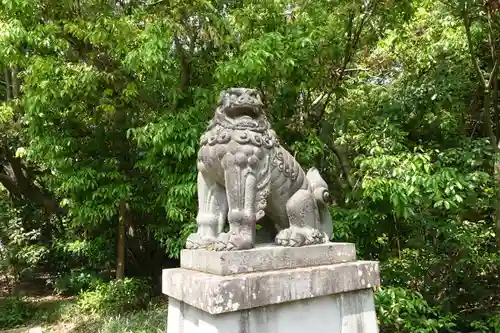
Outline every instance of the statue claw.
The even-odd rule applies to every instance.
[[[219,251],[229,251],[242,250],[249,249],[253,247],[253,243],[251,237],[243,233],[233,232],[231,233],[221,233],[217,239],[217,243],[216,250]]]
[[[215,243],[216,239],[213,237],[206,236],[202,236],[196,233],[192,233],[194,234],[189,235],[186,241],[186,248],[189,249],[205,249],[209,247]]]
[[[292,227],[282,230],[278,234],[275,239],[275,243],[278,245],[295,247],[307,245],[320,244],[328,242],[328,238],[326,234],[321,232],[316,229],[305,227],[296,227],[292,226]]]

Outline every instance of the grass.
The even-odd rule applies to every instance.
[[[166,328],[166,303],[157,300],[151,303],[146,309],[128,313],[111,315],[89,314],[84,314],[77,306],[75,298],[63,298],[51,296],[42,298],[36,297],[17,299],[0,299],[0,315],[0,322],[5,323],[19,322],[19,318],[22,318],[22,324],[16,326],[28,327],[42,326],[43,332],[62,333],[85,333],[89,332],[98,333],[156,333],[165,332]],[[11,311],[3,311],[10,305]],[[12,310],[12,304],[15,304],[15,310]],[[11,321],[5,316],[12,316]],[[23,329],[18,333],[24,333]]]
[[[94,318],[86,321],[81,324],[74,327],[70,332],[79,333],[87,332],[106,333],[164,333],[166,329],[166,311],[164,306],[153,305],[144,310],[127,314]],[[59,331],[50,330],[48,332],[57,332]]]
[[[114,282],[104,283],[92,290],[79,293],[78,296],[68,297],[54,295],[54,291],[47,287],[46,277],[36,277],[17,282],[14,286],[7,286],[0,273],[0,333],[26,333],[32,327],[42,327],[44,333],[158,333],[166,331],[167,313],[166,301],[164,297],[149,298],[148,286],[142,280],[132,279],[125,279],[118,283]]]

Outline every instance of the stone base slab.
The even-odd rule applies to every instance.
[[[307,332],[322,333],[378,333],[378,329],[372,289],[360,290],[303,300],[216,315],[212,315],[197,308],[171,297],[169,299],[167,333],[303,333]]]
[[[180,268],[163,270],[162,292],[170,297],[209,314],[220,314],[295,301],[314,298],[351,291],[365,289],[380,285],[378,263],[370,261],[358,261],[346,263],[263,272],[247,273],[229,276],[216,275]]]
[[[301,247],[287,247],[264,244],[250,250],[217,252],[219,251],[198,249],[194,250],[181,250],[181,268],[219,275],[223,276],[244,273],[258,272],[305,267],[327,265],[338,263],[356,261],[356,256],[355,245],[351,243],[328,243]]]

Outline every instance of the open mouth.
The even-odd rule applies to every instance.
[[[258,110],[254,106],[246,105],[236,105],[238,106],[234,106],[226,108],[226,115],[232,118],[249,117],[253,119],[258,118],[259,114]]]

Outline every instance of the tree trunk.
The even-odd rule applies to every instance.
[[[118,234],[117,251],[117,256],[116,279],[118,280],[124,278],[125,274],[125,267],[126,245],[126,230],[125,226],[126,220],[128,216],[128,205],[124,202],[120,203],[119,214]]]
[[[497,51],[492,22],[492,15],[491,8],[488,8],[487,15],[489,30],[489,44],[491,51],[491,57],[493,64],[491,71],[486,79],[482,72],[477,58],[474,51],[470,29],[471,25],[469,9],[466,3],[463,12],[463,16],[465,29],[469,51],[476,74],[484,87],[484,109],[483,113],[485,129],[493,149],[494,157],[493,181],[496,186],[493,206],[495,210],[494,216],[496,243],[500,251],[500,173],[500,163],[499,159],[500,151],[500,139],[496,136],[491,117],[491,101],[496,102],[497,93],[497,73],[500,67],[500,52]],[[496,115],[496,106],[494,103],[494,110]]]
[[[494,163],[493,175],[494,183],[496,186],[494,199],[493,204],[495,211],[494,217],[495,225],[495,234],[497,247],[500,251],[500,173],[500,163],[499,159],[500,151],[500,140],[497,140],[495,135],[490,113],[491,111],[491,93],[487,86],[485,90],[484,105],[484,122],[486,127],[486,131],[493,149]]]
[[[8,102],[12,97],[11,92],[11,78],[9,69],[6,68],[4,71],[5,82],[6,88],[6,92],[5,97]]]
[[[18,70],[16,66],[15,65],[12,69],[12,74],[11,72],[12,78],[12,96],[14,99],[19,98],[20,90],[20,86],[18,76]]]
[[[495,206],[496,210],[495,218],[496,234],[496,239],[497,247],[500,251],[500,140],[498,140],[498,144],[497,149],[495,156],[495,166],[494,170],[495,174],[496,194]]]

